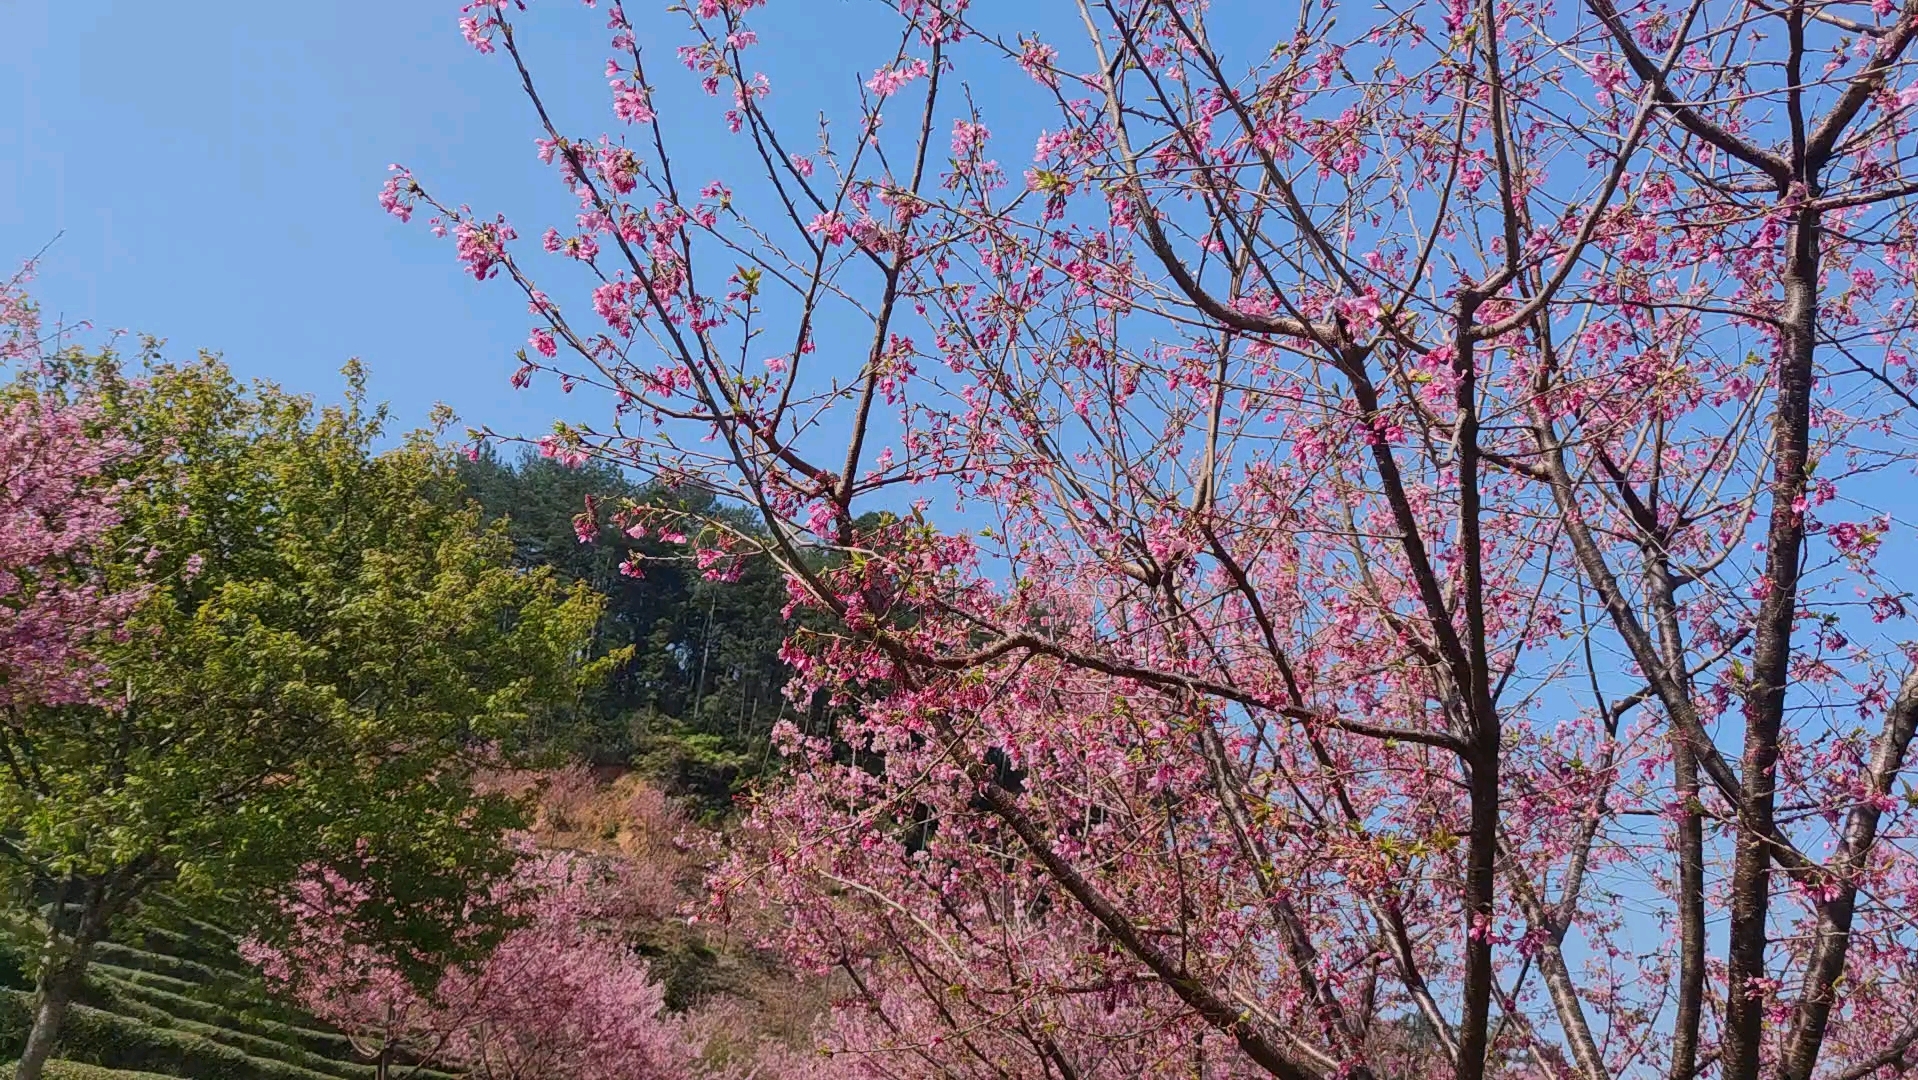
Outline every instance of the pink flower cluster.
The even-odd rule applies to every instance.
[[[514,878],[500,886],[521,921],[477,967],[451,966],[424,990],[407,979],[394,957],[363,937],[354,919],[369,893],[340,874],[318,868],[295,886],[287,902],[294,928],[286,942],[247,941],[242,955],[318,1017],[345,1030],[374,1057],[397,1053],[426,1065],[463,1069],[481,1080],[540,1077],[550,1080],[679,1080],[698,1052],[697,1040],[664,1011],[662,992],[638,957],[602,921],[619,908],[623,876],[635,871],[625,863],[564,854],[531,854]]]

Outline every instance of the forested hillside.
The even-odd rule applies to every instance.
[[[490,520],[503,520],[520,565],[547,568],[565,578],[585,583],[604,599],[592,646],[598,656],[628,648],[632,653],[605,682],[586,691],[583,700],[545,718],[549,733],[564,749],[597,764],[632,766],[713,811],[725,809],[734,793],[766,770],[773,754],[768,735],[777,721],[795,714],[783,691],[789,675],[778,656],[789,626],[782,615],[788,601],[782,574],[767,560],[749,561],[732,580],[711,580],[699,570],[689,538],[663,538],[655,531],[636,538],[612,523],[613,514],[626,504],[670,504],[694,512],[716,511],[744,528],[752,527],[748,514],[713,506],[712,496],[696,490],[640,486],[606,464],[564,465],[529,448],[509,460],[490,447],[459,463],[459,478]],[[643,559],[643,573],[622,572],[635,552]]]

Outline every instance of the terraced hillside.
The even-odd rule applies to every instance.
[[[101,948],[80,1001],[69,1017],[49,1080],[149,1080],[154,1076],[185,1080],[376,1080],[376,1067],[357,1056],[347,1037],[276,1001],[237,954],[233,935],[176,909],[160,903]],[[25,1039],[30,991],[24,968],[25,949],[0,945],[0,1063],[16,1057]],[[419,1080],[445,1080],[446,1074],[420,1070]]]

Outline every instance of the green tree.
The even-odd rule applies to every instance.
[[[486,527],[459,485],[452,455],[424,431],[391,439],[386,409],[366,405],[362,372],[349,365],[346,403],[324,408],[266,383],[243,387],[216,358],[173,366],[149,349],[141,370],[128,371],[114,355],[68,356],[14,385],[12,393],[95,400],[107,424],[139,446],[121,474],[129,483],[107,560],[116,581],[145,581],[152,590],[120,641],[101,647],[118,689],[110,707],[25,707],[6,713],[0,746],[23,766],[0,775],[5,848],[47,909],[31,1031],[15,1076],[37,1080],[96,944],[153,889],[221,897],[265,918],[270,894],[305,866],[336,867],[370,895],[368,934],[410,944],[422,967],[457,945],[481,946],[460,924],[514,857],[500,835],[519,821],[516,803],[476,793],[466,780],[496,746],[515,744],[530,712],[601,676],[618,655],[585,658],[599,603],[585,587],[563,588],[551,572],[517,566],[505,531]]]

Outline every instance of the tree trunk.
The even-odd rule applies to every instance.
[[[36,982],[30,1031],[15,1070],[15,1080],[40,1080],[75,995],[80,987],[91,954],[92,942],[75,940],[64,945],[49,941],[49,963],[44,964]],[[49,931],[50,939],[58,931]]]
[[[15,1080],[40,1080],[71,1005],[83,981],[95,944],[102,939],[113,907],[108,903],[107,886],[99,881],[68,880],[51,911],[33,1000],[31,1026],[15,1072]],[[70,916],[67,907],[77,895],[80,911]]]
[[[1811,413],[1817,344],[1819,259],[1822,225],[1817,209],[1799,209],[1790,234],[1784,289],[1782,348],[1774,368],[1777,398],[1772,425],[1773,476],[1769,486],[1770,516],[1766,534],[1766,592],[1756,613],[1752,673],[1745,691],[1745,738],[1732,883],[1726,903],[1730,916],[1726,995],[1721,1073],[1725,1080],[1758,1080],[1766,1021],[1766,996],[1758,981],[1769,975],[1767,934],[1777,793],[1775,771],[1781,746],[1805,528],[1802,499],[1808,485]]]

